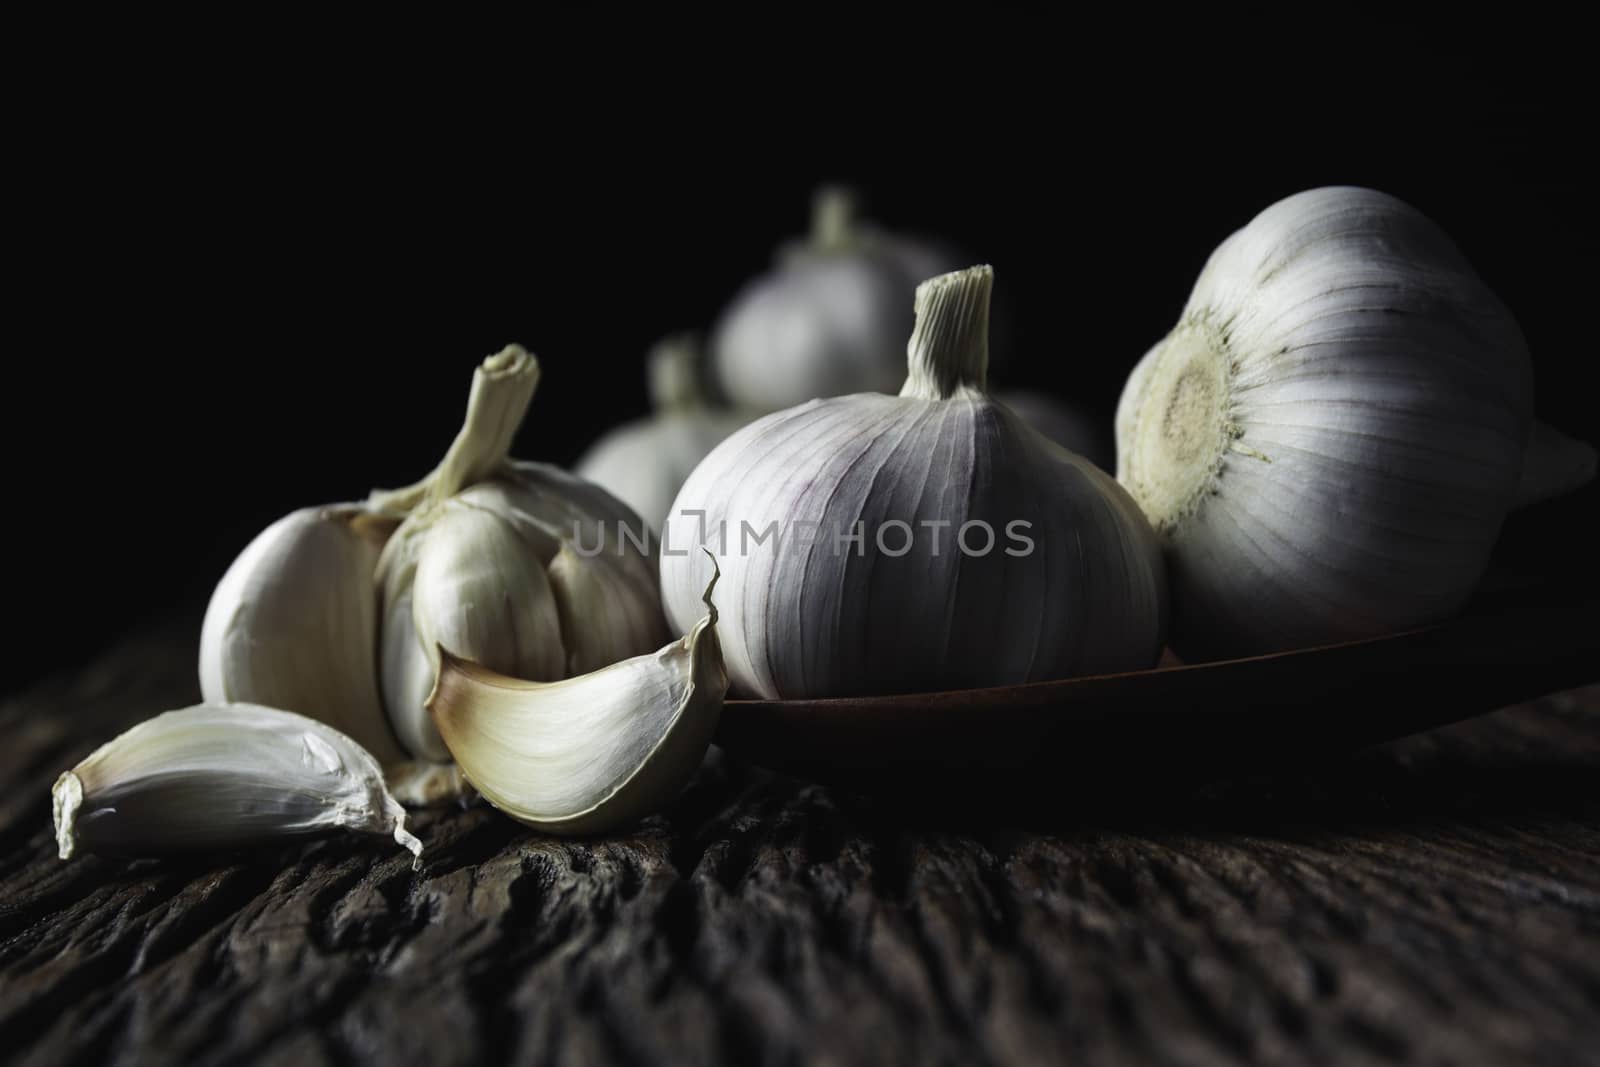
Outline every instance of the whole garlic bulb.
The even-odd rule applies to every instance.
[[[720,626],[729,674],[736,688],[764,698],[794,698],[983,686],[1149,667],[1163,648],[1164,582],[1158,542],[1134,502],[1107,474],[1049,442],[985,392],[991,268],[979,267],[932,279],[917,288],[908,377],[899,396],[866,394],[816,401],[765,417],[728,438],[697,468],[676,500],[661,554],[662,591],[671,623],[681,629],[694,622],[709,566],[691,546],[701,543],[720,556],[725,583]]]
[[[824,187],[816,196],[810,242],[785,249],[778,269],[749,283],[722,314],[712,338],[712,365],[719,386],[734,405],[768,413],[816,398],[872,391],[893,393],[904,378],[904,364],[897,354],[912,325],[910,298],[918,281],[959,266],[937,247],[880,231],[856,222],[854,198],[845,190]]]
[[[654,414],[613,428],[590,446],[573,468],[578,475],[608,490],[659,530],[682,483],[711,449],[753,417],[746,413],[710,407],[698,385],[696,371],[699,355],[697,343],[690,337],[673,337],[660,342],[649,357],[649,376]]]
[[[1513,318],[1440,229],[1417,211],[1389,195],[1363,188],[1322,188],[1294,195],[1266,209],[1212,253],[1174,330],[1143,358],[1128,380],[1117,413],[1118,477],[1142,506],[1167,546],[1174,607],[1174,646],[1186,656],[1242,655],[1375,635],[1434,620],[1458,608],[1478,581],[1518,484],[1532,413],[1531,369],[1525,342]]]

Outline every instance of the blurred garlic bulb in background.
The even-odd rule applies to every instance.
[[[961,265],[935,245],[883,232],[856,219],[856,198],[847,190],[826,186],[816,194],[810,240],[785,247],[775,270],[748,283],[721,315],[711,341],[712,366],[718,386],[734,406],[767,413],[817,398],[863,392],[895,392],[904,378],[904,361],[897,356],[912,326],[911,297],[918,282]]]
[[[1529,355],[1516,322],[1445,235],[1419,212],[1387,194],[1360,188],[1322,188],[1294,195],[1271,206],[1219,246],[1207,263],[1174,330],[1142,359],[1128,380],[1116,414],[1118,477],[1143,507],[1166,545],[1174,608],[1174,646],[1184,656],[1235,656],[1381,634],[1438,619],[1458,608],[1474,588],[1521,480],[1533,413]]]
[[[661,556],[662,590],[670,621],[681,630],[693,625],[711,566],[691,547],[704,544],[722,559],[721,633],[730,678],[739,690],[762,698],[798,698],[975,687],[1150,667],[1162,649],[1165,589],[1158,543],[1136,504],[1107,473],[1050,443],[985,391],[991,269],[979,267],[934,278],[916,289],[914,330],[904,357],[910,368],[899,396],[863,394],[811,402],[764,418],[731,435],[696,469],[675,501]]]
[[[659,531],[684,480],[711,449],[754,416],[750,414],[711,407],[698,381],[699,351],[697,339],[687,334],[664,339],[649,355],[648,368],[653,415],[618,426],[593,443],[575,465],[575,473],[611,492]]]

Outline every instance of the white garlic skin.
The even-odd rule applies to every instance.
[[[1389,195],[1361,188],[1325,188],[1294,195],[1269,207],[1212,253],[1173,332],[1141,360],[1126,385],[1117,414],[1118,476],[1144,508],[1166,544],[1173,596],[1175,648],[1190,658],[1236,656],[1378,635],[1433,621],[1459,608],[1480,577],[1518,482],[1533,409],[1531,373],[1526,344],[1513,318],[1444,234],[1419,212]]]
[[[575,473],[611,492],[659,531],[669,513],[673,501],[688,476],[705,456],[730,434],[751,420],[745,415],[711,410],[663,413],[621,425],[596,441],[574,465]]]
[[[375,671],[377,651],[377,604],[374,575],[383,541],[392,525],[365,513],[360,505],[332,505],[300,509],[266,527],[236,558],[212,594],[202,627],[199,664],[201,696],[208,703],[246,702],[295,711],[327,723],[349,735],[385,764],[402,756],[383,711]]]
[[[382,625],[379,668],[385,709],[405,749],[418,758],[443,762],[451,757],[425,707],[438,675],[438,648],[502,674],[530,681],[555,681],[658,648],[668,636],[659,603],[654,542],[638,516],[604,491],[552,466],[515,462],[494,477],[410,516],[390,541],[379,564]]]
[[[864,395],[818,401],[765,417],[722,443],[694,472],[677,499],[661,559],[663,597],[673,627],[692,625],[710,565],[694,547],[704,542],[722,564],[721,631],[729,674],[737,691],[769,700],[968,688],[1148,668],[1163,648],[1165,587],[1159,545],[1133,501],[1105,472],[1048,442],[1005,406],[969,389],[947,400]],[[743,522],[758,534],[773,522],[792,532],[814,522],[823,533],[813,553],[740,544]],[[909,553],[896,557],[880,551],[875,530],[890,519],[907,522],[915,533]],[[989,522],[996,544],[987,555],[964,555],[955,540],[964,522]],[[850,532],[858,519],[865,523],[864,556],[851,545],[835,557],[831,530]],[[1033,544],[1031,555],[1009,556],[1008,524],[1020,520]],[[884,537],[891,553],[901,550],[897,527]],[[705,510],[706,541],[702,542],[693,510]],[[945,522],[937,543],[922,521]],[[968,536],[975,551],[987,540],[976,526]],[[718,541],[726,523],[726,549]]]

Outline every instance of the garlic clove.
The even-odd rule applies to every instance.
[[[419,858],[423,845],[404,828],[404,810],[385,787],[383,775],[372,755],[343,733],[305,716],[257,704],[205,704],[155,716],[119,735],[58,778],[52,790],[55,832],[62,860],[82,851],[131,856],[147,856],[247,846],[265,840],[342,829],[389,835]]]
[[[659,640],[662,628],[659,605],[641,602],[638,586],[602,557],[583,557],[570,545],[565,545],[550,565],[548,575],[567,652],[564,675],[570,677],[588,673],[624,659]],[[520,672],[505,672],[536,680],[539,676]]]
[[[299,509],[269,526],[240,553],[212,594],[202,627],[199,668],[202,699],[211,704],[246,702],[287,709],[318,719],[344,732],[385,763],[403,757],[383,712],[373,662],[378,640],[373,577],[381,549],[394,524],[353,504]]]
[[[634,821],[672,801],[699,766],[716,730],[727,685],[712,596],[716,573],[702,596],[707,612],[686,636],[655,652],[624,660],[589,674],[549,684],[508,678],[446,653],[429,707],[440,733],[467,779],[490,803],[517,820],[544,831],[561,834],[599,834]]]
[[[385,633],[382,669],[385,704],[397,733],[408,750],[429,760],[446,761],[450,757],[424,707],[438,669],[436,649],[441,646],[496,671],[537,680],[552,680],[565,676],[566,655],[555,596],[536,548],[512,523],[461,495],[407,520],[407,528],[396,536],[396,553],[383,561]]]

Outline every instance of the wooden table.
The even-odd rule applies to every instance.
[[[48,791],[54,776],[116,732],[152,713],[195,701],[193,623],[132,638],[85,670],[10,698],[0,708],[0,1056],[21,1063],[611,1063],[1232,1063],[1255,1059],[1317,1063],[1600,1063],[1600,687],[1570,692],[1397,743],[1272,775],[1035,815],[1031,829],[927,815],[711,758],[679,805],[624,836],[584,843],[543,838],[483,807],[419,815],[412,822],[428,848],[421,873],[380,839],[346,837],[184,862],[54,858]]]

